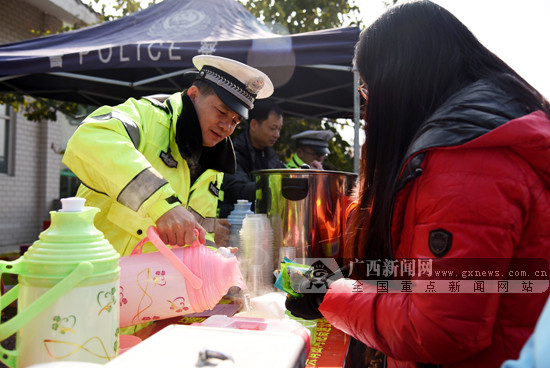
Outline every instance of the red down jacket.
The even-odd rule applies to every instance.
[[[517,104],[489,83],[481,80],[448,100],[422,127],[421,133],[412,145],[400,179],[402,183],[395,199],[392,223],[392,242],[397,258],[435,258],[429,247],[429,232],[436,229],[443,229],[452,234],[451,248],[442,258],[550,258],[550,121],[543,112],[525,114]],[[341,279],[332,284],[319,309],[330,323],[369,346],[388,354],[388,367],[415,367],[426,363],[439,364],[443,367],[499,367],[505,359],[517,357],[522,346],[531,333],[547,298],[548,293],[462,293],[423,294],[419,293],[379,293],[365,285],[361,294],[354,291],[355,280]]]

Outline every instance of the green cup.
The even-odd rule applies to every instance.
[[[288,310],[284,313],[292,319],[298,322],[303,326],[310,331],[310,344],[312,345],[316,342],[317,320],[308,320],[297,317],[293,315]]]

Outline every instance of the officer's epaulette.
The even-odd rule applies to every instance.
[[[141,98],[145,99],[150,102],[155,106],[161,109],[167,113],[169,113],[170,112],[168,108],[164,103],[169,97],[171,95],[167,94],[157,94],[155,95],[144,96]]]

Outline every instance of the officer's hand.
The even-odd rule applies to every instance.
[[[229,242],[230,228],[231,224],[229,223],[227,219],[216,219],[216,222],[214,232],[215,232],[214,237],[214,241],[217,247],[226,247],[230,245]]]
[[[156,223],[158,233],[162,241],[166,244],[179,246],[190,245],[195,239],[194,229],[199,229],[199,243],[205,243],[205,230],[195,219],[193,215],[181,205],[173,208],[159,218]]]
[[[309,164],[311,169],[319,170],[323,170],[323,168],[322,163],[316,160],[314,160]]]

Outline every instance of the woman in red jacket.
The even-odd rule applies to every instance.
[[[457,259],[498,259],[500,265],[526,259],[540,259],[547,266],[550,252],[550,103],[506,64],[483,46],[462,23],[446,10],[427,0],[392,7],[361,34],[356,50],[355,63],[364,84],[362,92],[366,100],[366,142],[363,147],[360,191],[347,256],[361,260],[418,260],[449,261],[448,265],[467,271],[468,261],[461,263]],[[360,287],[354,279],[340,279],[333,282],[325,295],[306,294],[302,299],[287,299],[287,308],[300,316],[313,318],[321,316],[362,343],[385,354],[388,367],[498,367],[506,359],[515,358],[531,333],[548,296],[546,287],[533,293],[459,290],[455,293],[391,292],[384,293],[367,283]]]

